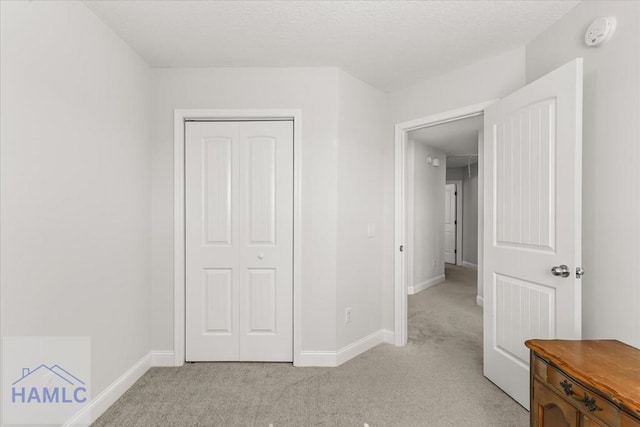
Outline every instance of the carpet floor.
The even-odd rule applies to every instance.
[[[453,266],[446,269],[446,282],[409,297],[409,344],[403,348],[382,344],[336,368],[294,368],[291,364],[273,363],[196,363],[177,368],[152,368],[110,408],[96,421],[95,426],[254,426],[258,427],[305,426],[344,426],[363,427],[365,423],[372,427],[393,426],[467,426],[516,427],[528,425],[528,412],[482,375],[482,309],[475,304],[476,291],[475,270]]]

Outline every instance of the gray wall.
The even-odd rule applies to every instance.
[[[583,173],[583,263],[586,273],[583,279],[583,335],[587,338],[615,338],[640,347],[640,237],[640,167],[640,8],[639,2],[590,1],[581,3],[526,46],[526,74],[528,83],[576,57],[584,57]],[[595,18],[612,15],[617,18],[617,29],[612,39],[598,47],[587,47],[583,41],[585,30]]]
[[[467,173],[463,186],[463,222],[464,226],[463,233],[463,261],[477,266],[478,260],[478,163],[471,165],[471,177]]]
[[[415,143],[410,140],[409,144],[412,148],[408,150],[408,162],[413,162],[408,172],[408,180],[412,180],[412,186],[407,190],[411,192],[408,209],[409,235],[410,245],[409,249],[410,259],[408,268],[412,270],[409,274],[408,286],[419,286],[444,274],[444,236],[446,155],[442,152],[432,148],[422,143]],[[440,159],[440,166],[436,167],[427,164],[427,156]]]
[[[449,181],[454,181],[456,180],[463,181],[465,177],[465,175],[462,167],[447,167],[446,172],[446,180]]]

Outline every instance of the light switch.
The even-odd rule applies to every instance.
[[[367,227],[367,237],[370,238],[375,238],[376,236],[376,225],[374,224],[368,224]]]

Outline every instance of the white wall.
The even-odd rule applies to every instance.
[[[464,173],[466,173],[463,183],[463,222],[464,226],[463,231],[463,262],[477,265],[478,261],[478,163],[473,163],[470,168],[470,176],[469,173],[469,168],[462,168]]]
[[[384,224],[384,189],[382,172],[385,160],[383,156],[384,148],[388,143],[392,124],[388,115],[388,102],[386,94],[341,71],[339,75],[339,103],[338,107],[339,131],[338,153],[337,248],[336,316],[338,349],[383,328],[382,311],[383,286],[391,286],[392,281],[384,277],[384,227],[393,228],[393,223]],[[348,306],[352,308],[352,321],[345,324],[345,310]],[[368,237],[368,225],[375,227],[375,237]]]
[[[525,77],[525,56],[524,48],[520,48],[513,51],[497,56],[482,61],[418,83],[407,88],[390,93],[392,114],[395,123],[406,121],[502,97],[510,93],[524,85]]]
[[[527,81],[532,81],[576,57],[584,57],[583,174],[583,264],[586,274],[583,278],[583,335],[587,338],[615,338],[640,347],[640,287],[640,192],[638,186],[640,179],[640,52],[640,2],[594,1],[581,3],[529,44],[526,48]],[[584,34],[588,26],[596,17],[615,15],[618,21],[616,33],[609,42],[596,48],[587,47],[583,42]]]
[[[408,287],[422,287],[425,283],[444,275],[444,237],[445,203],[446,154],[425,144],[411,141],[413,146],[412,171],[413,189],[412,187],[413,203],[412,216],[410,216],[409,231],[411,261],[413,273],[413,282],[408,283]],[[440,166],[436,167],[427,164],[427,156],[440,159]]]
[[[173,112],[175,108],[274,109],[302,109],[302,114],[302,288],[302,320],[303,326],[302,347],[303,351],[336,350],[336,254],[338,151],[338,105],[339,71],[333,68],[279,68],[224,68],[220,69],[153,69],[152,74],[152,152],[153,184],[152,219],[152,345],[155,350],[173,350]]]
[[[415,201],[414,197],[415,179],[415,161],[414,161],[416,142],[411,138],[409,133],[405,149],[405,161],[406,175],[405,180],[406,224],[407,241],[404,244],[407,255],[406,265],[407,271],[406,282],[405,287],[410,288],[414,286],[414,249],[413,232],[415,212]]]
[[[1,2],[0,47],[1,134],[1,304],[3,336],[91,336],[91,395],[95,396],[149,352],[149,254],[150,226],[149,69],[121,40],[80,2]]]

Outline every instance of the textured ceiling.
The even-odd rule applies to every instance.
[[[524,45],[576,5],[577,1],[220,1],[112,0],[95,1],[85,0],[86,4],[151,65],[157,67],[244,67],[335,66],[374,86],[387,91],[405,87],[421,79],[436,75]]]
[[[478,154],[478,131],[483,128],[483,115],[479,116],[473,117],[431,127],[424,128],[409,132],[408,138],[444,152],[447,154],[447,167],[455,167],[466,166],[469,160],[473,163],[477,162],[477,157],[463,157],[458,155],[465,154]]]

